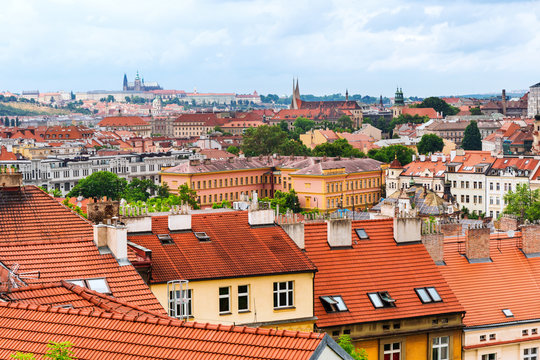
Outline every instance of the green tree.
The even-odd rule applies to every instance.
[[[135,178],[126,186],[122,196],[127,202],[145,201],[151,196],[151,192],[158,190],[158,186],[154,184],[152,180],[146,179],[142,180]]]
[[[213,203],[212,206],[213,209],[222,208],[232,208],[232,206],[231,202],[227,200],[224,200],[220,203]]]
[[[412,161],[412,157],[415,153],[413,150],[402,145],[389,145],[391,146],[384,147],[380,149],[371,149],[368,153],[368,157],[369,157],[382,162],[389,163],[397,157],[402,165],[406,165]]]
[[[179,188],[179,197],[181,201],[181,202],[186,203],[190,205],[192,209],[200,209],[200,207],[197,201],[197,194],[195,190],[189,188],[187,184],[182,184]]]
[[[264,203],[270,203],[271,208],[275,209],[279,206],[280,213],[284,213],[288,209],[296,213],[301,212],[300,202],[296,193],[293,189],[288,192],[276,191],[273,198],[269,198],[267,197],[259,199],[259,202]]]
[[[540,189],[532,190],[530,188],[527,184],[517,184],[515,192],[511,190],[504,195],[505,204],[507,204],[503,212],[507,214],[515,215],[516,216],[523,220],[535,221],[540,219]]]
[[[365,350],[361,348],[358,352],[352,343],[350,336],[346,334],[341,334],[338,340],[338,345],[340,345],[353,359],[358,360],[368,360],[367,354]]]
[[[417,146],[419,154],[426,154],[438,152],[442,151],[444,147],[444,143],[442,138],[434,134],[424,134],[421,139]]]
[[[450,105],[440,98],[436,97],[429,97],[425,99],[420,103],[414,107],[421,108],[432,108],[438,112],[442,112],[444,117],[457,114],[460,110],[457,108]]]
[[[298,117],[293,124],[294,128],[293,132],[289,132],[289,135],[291,139],[298,140],[300,135],[305,133],[315,127],[315,122],[312,120],[302,117]],[[280,127],[281,129],[281,125],[280,123]]]
[[[283,143],[278,147],[277,152],[282,155],[287,155],[308,156],[311,154],[311,150],[302,143],[300,141],[296,140],[289,139]]]
[[[94,173],[87,177],[80,180],[78,184],[67,194],[67,197],[76,197],[81,196],[85,198],[92,198],[95,200],[105,197],[114,200],[119,200],[127,185],[127,181],[126,180],[111,172],[105,171],[100,171]]]
[[[469,109],[469,110],[472,116],[473,115],[483,115],[483,114],[480,108],[478,107],[473,107]]]
[[[171,195],[169,187],[167,183],[165,183],[161,186],[158,186],[157,189],[157,197],[162,198],[167,198]]]
[[[230,154],[238,155],[240,151],[241,150],[237,147],[233,145],[232,145],[227,148],[227,152],[232,153]]]
[[[108,95],[106,99],[106,102],[115,102],[115,99],[113,95]]]
[[[462,144],[462,148],[465,150],[482,150],[482,138],[476,122],[473,119],[465,129]]]
[[[277,153],[280,146],[287,141],[287,134],[278,126],[263,125],[255,128],[248,128],[243,136],[243,141],[242,150],[244,154],[248,156],[267,155]]]
[[[346,139],[339,139],[332,142],[327,142],[316,146],[312,153],[315,156],[325,156],[334,157],[338,156],[343,157],[353,157],[362,158],[367,156],[359,150],[354,148]]]
[[[288,124],[285,120],[281,120],[279,124],[280,129],[286,133],[290,132],[289,131],[289,127]]]
[[[57,343],[55,342],[51,342],[47,345],[48,349],[44,356],[46,358],[54,360],[75,360],[73,356],[73,350],[70,349],[74,346],[69,342],[61,342]],[[35,360],[35,356],[30,353],[25,353],[17,352],[16,354],[12,354],[11,358],[22,360]]]
[[[337,126],[344,129],[350,129],[350,130],[354,129],[354,124],[350,117],[346,115],[342,115],[337,121]]]

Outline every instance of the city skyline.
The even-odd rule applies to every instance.
[[[187,2],[162,1],[158,5],[141,2],[113,2],[98,1],[88,4],[65,0],[39,2],[29,1],[7,1],[0,16],[0,27],[6,35],[0,43],[1,90],[79,91],[121,89],[123,73],[132,79],[138,69],[145,79],[158,81],[163,88],[189,91],[250,93],[256,90],[262,94],[290,95],[292,77],[299,77],[301,93],[318,95],[345,92],[346,87],[351,94],[392,96],[397,85],[412,96],[495,93],[503,89],[526,89],[540,80],[540,71],[533,60],[540,58],[540,35],[534,32],[540,22],[540,1],[493,1],[444,3],[388,2],[383,5],[377,2],[348,3],[344,2],[258,2],[231,1],[223,2]]]

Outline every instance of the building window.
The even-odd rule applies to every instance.
[[[394,343],[383,344],[383,360],[401,360],[401,343],[399,342]]]
[[[432,360],[449,360],[449,338],[448,336],[445,336],[441,337],[437,337],[433,338],[432,343]]]
[[[220,287],[219,290],[219,313],[222,314],[229,314],[231,311],[230,304],[231,306],[230,295],[230,287]]]
[[[293,300],[294,296],[293,285],[294,285],[293,281],[289,281],[285,282],[273,282],[273,302],[274,308],[282,308],[291,307],[295,305]]]
[[[532,348],[525,348],[523,351],[523,360],[538,360],[538,348],[536,347]]]
[[[170,316],[178,318],[183,318],[192,316],[192,292],[191,288],[186,290],[179,290],[175,291],[176,295],[176,300],[173,296],[173,291],[169,291],[169,312]]]
[[[239,286],[238,287],[238,311],[241,312],[248,312],[249,310],[249,285],[241,285]]]
[[[497,356],[497,354],[495,353],[489,353],[491,354],[486,354],[482,355],[481,360],[496,360]]]

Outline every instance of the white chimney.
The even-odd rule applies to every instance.
[[[168,227],[170,231],[174,231],[189,230],[191,229],[191,214],[170,214],[168,217]]]
[[[405,243],[421,241],[422,220],[416,216],[407,216],[406,214],[402,214],[394,217],[393,226],[394,238],[397,243]]]
[[[432,155],[431,158],[432,163],[433,162],[437,162],[438,157],[436,156],[438,155]]]
[[[152,220],[151,216],[145,216],[143,217],[125,217],[121,220],[126,224],[128,233],[152,232]]]
[[[304,249],[305,247],[304,227],[304,223],[298,223],[280,224],[283,229],[296,244],[300,249]]]
[[[332,219],[327,221],[327,240],[330,247],[348,247],[352,246],[352,221],[349,219]]]
[[[275,214],[273,209],[256,209],[248,211],[248,221],[249,225],[253,226],[264,225],[269,225],[274,224],[275,218]]]
[[[419,155],[420,161],[423,162],[425,161],[425,155]]]
[[[130,264],[127,258],[127,227],[122,225],[110,225],[100,224],[98,225],[94,225],[94,242],[102,254],[103,253],[107,253],[107,249],[112,253],[120,265],[126,265]]]

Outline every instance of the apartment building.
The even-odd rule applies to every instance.
[[[166,152],[168,153],[142,154],[125,154],[105,156],[86,156],[52,157],[44,159],[20,160],[1,160],[0,165],[17,168],[22,174],[24,184],[38,186],[48,189],[56,189],[61,191],[64,196],[82,179],[95,172],[102,171],[110,171],[128,180],[135,178],[152,180],[156,184],[160,184],[160,177],[159,173],[162,169],[175,166],[185,162],[189,152]]]
[[[151,260],[152,274],[149,284],[152,291],[171,316],[190,321],[308,331],[313,331],[313,304],[310,300],[313,293],[313,280],[316,268],[312,263],[280,227],[274,224],[275,211],[271,209],[256,209],[256,202],[248,211],[218,210],[185,212],[166,216],[123,218],[128,227],[128,240],[136,247],[143,247],[152,253]]]
[[[262,157],[255,158],[233,158],[226,160],[212,161],[208,159],[194,160],[161,172],[162,183],[167,183],[172,192],[177,192],[180,185],[186,184],[197,192],[199,202],[203,208],[211,207],[213,203],[224,201],[237,201],[243,196],[256,192],[259,197],[272,197],[276,191],[288,191],[295,189],[302,207],[308,209],[334,210],[340,208],[364,208],[377,203],[381,196],[384,183],[384,170],[388,165],[372,159],[354,159],[303,157]]]
[[[400,189],[408,188],[413,184],[424,186],[428,189],[432,190],[438,195],[442,197],[444,192],[445,172],[446,164],[451,158],[444,155],[434,155],[428,156],[424,155],[420,155],[415,160],[403,167],[396,158],[390,165],[386,173],[386,194],[388,196]]]
[[[195,113],[191,114],[182,114],[173,121],[173,132],[175,137],[189,138],[190,137],[198,137],[205,134],[213,132],[216,126],[223,126],[229,119],[220,117],[214,113]]]
[[[509,191],[516,191],[517,184],[524,184],[530,187],[530,181],[538,169],[540,164],[539,158],[529,158],[521,157],[513,158],[505,157],[503,158],[497,158],[491,166],[486,177],[486,198],[488,202],[486,212],[490,216],[496,218],[502,213],[506,205],[504,199],[504,195]]]
[[[106,117],[98,123],[98,126],[106,130],[111,131],[129,131],[134,133],[138,136],[143,137],[150,137],[152,132],[152,127],[151,123],[138,116],[114,116],[112,117]]]
[[[491,165],[496,159],[487,151],[468,151],[458,150],[456,155],[446,166],[446,179],[450,184],[451,192],[460,208],[465,207],[472,213],[474,210],[477,214],[486,212],[488,204],[486,176]]]

